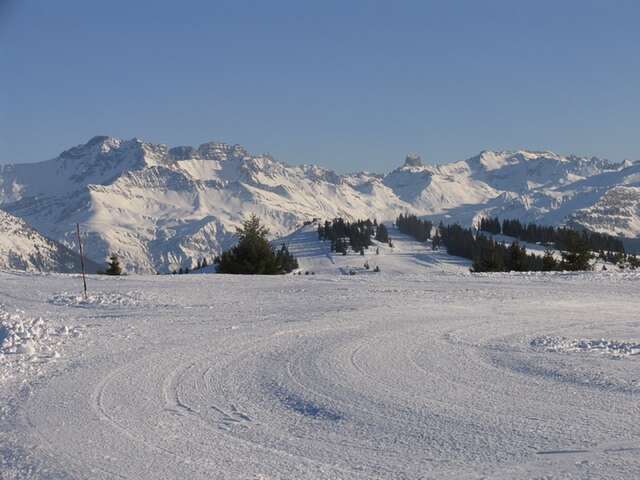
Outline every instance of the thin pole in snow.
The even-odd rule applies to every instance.
[[[84,290],[84,295],[85,301],[87,298],[87,287],[85,273],[85,266],[83,253],[82,242],[81,244],[80,230],[79,223],[77,223],[76,226],[78,242],[79,247],[81,264],[83,284]]]

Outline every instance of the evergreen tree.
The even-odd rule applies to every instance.
[[[295,258],[289,251],[286,245],[283,243],[280,250],[277,253],[277,261],[279,265],[284,273],[289,273],[299,267],[298,262]]]
[[[106,275],[118,276],[122,274],[122,269],[118,258],[116,254],[111,254],[107,263],[107,268],[105,271]]]
[[[396,220],[396,225],[401,232],[409,235],[415,238],[417,241],[424,242],[431,237],[431,231],[433,227],[433,222],[418,219],[418,217],[414,215],[406,215],[400,214]]]
[[[504,260],[504,256],[493,240],[481,235],[477,240],[478,242],[474,249],[476,252],[473,259],[472,272],[500,272],[505,270]]]
[[[525,248],[520,246],[517,242],[513,242],[508,248],[508,258],[506,264],[506,271],[525,271],[529,269],[527,253]]]
[[[558,263],[555,258],[552,250],[548,249],[545,249],[544,255],[542,260],[543,264],[542,269],[544,271],[553,271],[558,269]]]
[[[501,227],[500,222],[498,218],[481,218],[479,226],[479,230],[485,232],[491,233],[496,235],[501,233]]]
[[[389,236],[387,227],[383,224],[382,223],[377,225],[376,231],[375,240],[386,243],[389,241]]]
[[[286,272],[285,268],[289,268],[295,259],[290,255],[285,246],[277,255],[267,239],[268,229],[261,224],[257,216],[253,215],[244,222],[242,227],[237,229],[236,234],[239,240],[237,245],[221,254],[216,260],[219,273],[242,274],[280,274]]]
[[[577,232],[572,231],[571,235],[567,232],[565,243],[566,251],[562,251],[562,259],[561,268],[570,271],[586,271],[592,269],[590,262],[593,257],[593,255],[589,249],[588,243],[583,235],[581,235]]]

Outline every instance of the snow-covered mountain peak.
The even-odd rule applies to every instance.
[[[510,166],[532,162],[544,162],[553,163],[566,161],[566,159],[560,155],[550,151],[534,151],[522,150],[508,151],[510,150],[503,151],[483,150],[480,154],[472,158],[467,161],[472,168],[485,171],[495,171]]]
[[[88,156],[94,156],[94,157],[100,153],[105,154],[111,150],[119,147],[123,143],[122,140],[107,136],[95,136],[84,144],[80,144],[62,152],[58,157],[62,159],[68,158],[71,159],[82,158]]]
[[[100,135],[66,151],[53,160],[39,163],[0,166],[0,205],[9,212],[24,219],[47,236],[69,246],[73,244],[75,223],[82,223],[88,231],[87,251],[92,258],[101,259],[114,252],[120,255],[127,270],[148,272],[194,265],[198,258],[211,257],[234,242],[234,230],[251,212],[260,216],[274,235],[285,234],[311,218],[374,218],[391,221],[402,211],[466,224],[481,214],[558,224],[573,220],[602,231],[640,233],[639,215],[635,209],[637,189],[607,191],[617,186],[640,187],[640,163],[613,164],[605,160],[529,150],[503,151],[485,150],[473,158],[446,164],[424,164],[418,155],[409,154],[403,164],[388,174],[361,172],[342,175],[316,165],[292,166],[266,155],[253,155],[240,145],[209,141],[196,147],[147,143],[139,139],[123,140]],[[625,211],[612,216],[611,205],[624,201]]]

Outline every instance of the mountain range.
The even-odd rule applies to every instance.
[[[234,243],[234,231],[251,212],[259,215],[275,237],[284,235],[311,218],[373,218],[390,221],[403,211],[440,221],[472,224],[481,216],[490,215],[556,225],[571,225],[614,235],[637,237],[640,233],[640,162],[614,163],[594,157],[564,156],[552,152],[514,151],[485,151],[467,160],[437,165],[424,164],[417,155],[408,156],[403,165],[386,174],[363,172],[342,175],[315,165],[292,166],[265,155],[252,155],[239,145],[211,142],[196,147],[182,146],[171,148],[165,145],[98,136],[45,162],[0,165],[0,208],[9,214],[0,222],[0,236],[16,221],[63,246],[76,248],[75,223],[82,225],[87,256],[101,263],[111,252],[119,255],[127,272],[147,273],[194,266],[201,257],[209,258]]]

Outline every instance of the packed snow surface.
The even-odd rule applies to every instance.
[[[0,273],[0,299],[5,340],[12,345],[0,355],[0,479],[20,479],[477,479],[482,478],[613,479],[640,478],[640,355],[586,355],[580,348],[555,348],[556,339],[605,339],[604,345],[640,344],[638,305],[640,275],[628,273],[476,275],[433,267],[393,274],[391,262],[379,274],[248,277],[217,275],[131,276],[125,278],[89,277],[89,288],[91,301],[73,300],[82,286],[77,276]],[[25,343],[24,331],[34,338],[34,350],[20,353],[9,350]],[[51,348],[64,337],[55,359],[44,358],[43,347]],[[14,367],[33,357],[37,360],[38,372]],[[68,335],[76,327],[82,336]],[[133,298],[145,301],[112,301]]]

